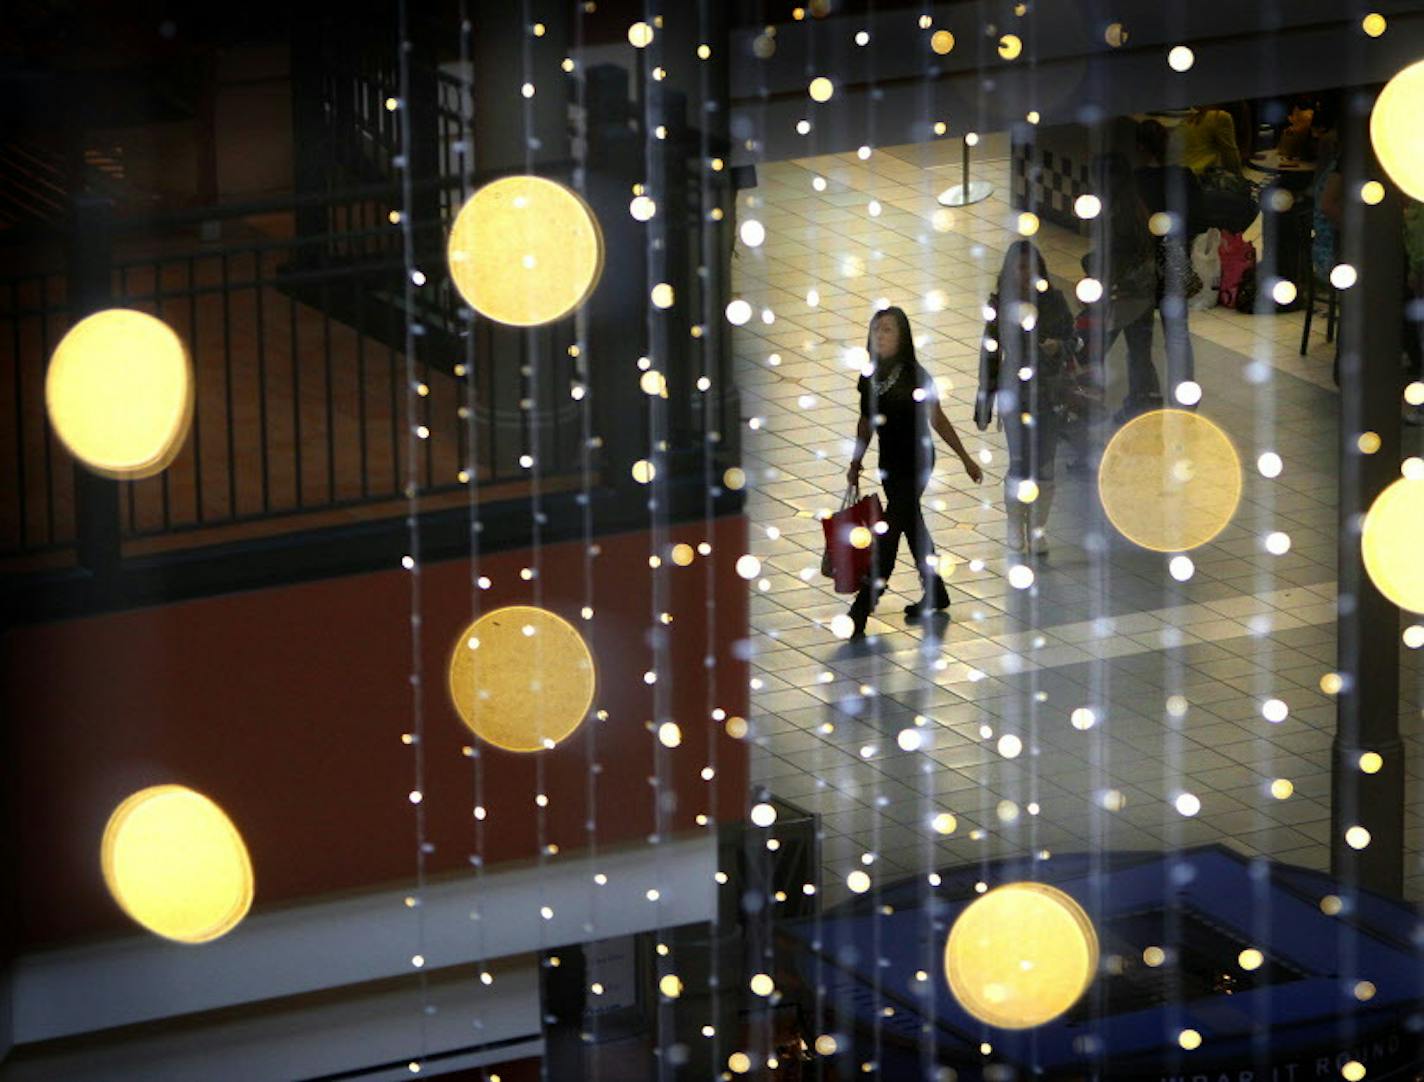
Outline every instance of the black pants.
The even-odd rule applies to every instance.
[[[1129,400],[1138,403],[1162,398],[1161,384],[1152,357],[1153,314],[1160,316],[1165,340],[1169,389],[1174,390],[1179,383],[1194,379],[1194,356],[1189,334],[1185,300],[1178,298],[1165,298],[1157,307],[1148,307],[1141,315],[1125,326],[1107,331],[1101,353],[1104,358],[1120,333],[1126,338],[1128,351],[1127,367]]]
[[[886,532],[875,538],[875,574],[882,583],[888,583],[897,559],[901,538],[906,540],[921,582],[933,582],[933,573],[926,563],[926,558],[934,553],[935,549],[922,513],[920,501],[929,481],[931,470],[916,473],[886,473],[881,482],[887,501],[885,512]]]

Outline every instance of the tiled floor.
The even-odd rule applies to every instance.
[[[1335,398],[1322,317],[1314,323],[1310,353],[1300,358],[1301,314],[1256,317],[1215,309],[1191,314],[1203,413],[1231,432],[1243,464],[1244,492],[1236,518],[1214,541],[1192,553],[1196,574],[1183,584],[1167,574],[1167,557],[1128,545],[1102,518],[1091,473],[1059,471],[1058,497],[1049,526],[1052,549],[1028,592],[1010,588],[1002,539],[1003,436],[977,432],[970,422],[983,303],[1012,232],[1007,160],[988,142],[975,174],[995,183],[993,198],[968,208],[943,211],[933,196],[957,179],[956,144],[911,147],[766,165],[737,210],[767,227],[764,246],[738,249],[733,287],[762,313],[739,331],[735,343],[743,392],[753,545],[765,568],[754,602],[754,780],[778,796],[823,815],[825,882],[833,900],[855,867],[884,879],[1010,852],[1068,851],[1093,846],[1151,849],[1213,841],[1317,868],[1328,866],[1329,760],[1335,705],[1317,684],[1335,660]],[[864,345],[867,320],[881,297],[909,311],[921,359],[939,381],[945,409],[972,451],[991,455],[982,486],[974,487],[942,449],[925,508],[940,552],[952,558],[950,622],[908,626],[899,611],[919,590],[905,555],[863,644],[838,641],[828,623],[848,605],[818,573],[822,536],[817,514],[838,499],[857,417],[850,351]],[[1407,893],[1424,897],[1420,658],[1406,649],[1401,715],[1408,751]],[[1036,237],[1055,276],[1074,282],[1086,239],[1046,223]],[[1286,469],[1272,481],[1253,466],[1266,449],[1280,454]],[[1123,345],[1110,354],[1110,403],[1121,397]],[[1261,540],[1273,529],[1290,533],[1289,553],[1268,555]],[[1290,716],[1274,725],[1261,716],[1265,699],[1283,699]],[[946,810],[958,819],[952,835],[937,835],[930,820]],[[1200,813],[1184,817],[1173,804],[1183,792],[1200,798]],[[1092,709],[1096,723],[1083,731],[1069,721],[1076,708]],[[1280,777],[1294,783],[1289,799],[1273,799],[1269,784]],[[1022,754],[1006,759],[998,740],[1018,736]],[[1406,430],[1406,447],[1418,454],[1418,434]]]

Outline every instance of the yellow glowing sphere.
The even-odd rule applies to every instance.
[[[675,722],[663,722],[658,728],[657,733],[659,741],[662,745],[671,749],[679,747],[682,742],[682,732],[680,726]]]
[[[476,191],[460,210],[449,233],[448,258],[452,280],[465,301],[482,316],[512,326],[538,326],[564,317],[584,303],[597,284],[603,270],[604,246],[600,226],[590,207],[574,191],[551,180],[533,175],[516,175],[495,180]]]
[[[75,458],[92,471],[107,477],[134,480],[158,474],[173,461],[187,436],[194,410],[194,382],[191,364],[180,338],[164,323],[151,315],[130,309],[108,309],[82,319],[64,335],[51,358],[45,382],[46,409],[55,434]]]
[[[453,703],[462,720],[480,739],[510,752],[533,752],[551,748],[574,732],[586,717],[595,693],[596,671],[591,651],[579,631],[562,617],[542,608],[516,605],[486,612],[462,631],[454,643],[448,667],[448,686]]]
[[[732,716],[727,719],[725,723],[725,731],[729,737],[739,740],[745,738],[749,730],[749,726],[745,719],[739,716]]]
[[[641,459],[634,462],[631,468],[631,473],[635,481],[640,484],[648,484],[656,477],[656,468],[653,463]]]
[[[814,1046],[815,1050],[819,1055],[826,1056],[834,1055],[837,1050],[838,1046],[836,1039],[832,1036],[828,1034],[822,1034],[815,1039]]]
[[[1023,1029],[1045,1024],[1070,1009],[1090,985],[1098,963],[1098,941],[1092,923],[1079,904],[1066,893],[1045,884],[1023,882],[1003,885],[982,895],[963,910],[952,927],[946,943],[944,965],[950,988],[962,1007],[980,1021],[1003,1029]]]
[[[1367,1071],[1366,1067],[1358,1060],[1350,1060],[1341,1067],[1341,1076],[1348,1082],[1359,1082],[1366,1077]]]
[[[945,811],[934,816],[932,826],[935,832],[941,835],[951,835],[957,828],[957,818],[952,814]]]
[[[1038,232],[1040,223],[1037,215],[1031,212],[1023,212],[1018,215],[1016,222],[1016,229],[1019,234],[1026,237],[1031,236]]]
[[[1178,1036],[1178,1043],[1182,1049],[1189,1051],[1195,1050],[1201,1046],[1202,1042],[1202,1038],[1199,1032],[1193,1029],[1183,1029]]]
[[[825,77],[817,77],[810,82],[808,89],[808,93],[813,100],[819,103],[823,103],[829,100],[833,96],[835,88],[831,80]]]
[[[652,289],[650,298],[654,306],[660,309],[666,309],[671,307],[675,301],[675,290],[669,283],[658,283]]]
[[[1256,948],[1248,948],[1241,951],[1238,956],[1238,963],[1244,971],[1253,971],[1259,968],[1264,962],[1264,954]]]
[[[734,1074],[744,1074],[751,1070],[751,1062],[750,1058],[746,1053],[738,1051],[731,1054],[728,1059],[728,1067]]]
[[[846,878],[846,884],[849,890],[857,894],[863,894],[871,888],[871,877],[864,871],[858,869],[849,873]]]
[[[999,39],[998,52],[1001,57],[1007,60],[1012,60],[1018,57],[1022,51],[1022,40],[1015,34],[1006,34]]]
[[[746,474],[741,468],[735,467],[731,467],[724,471],[723,480],[724,487],[735,492],[745,487],[746,479]]]
[[[1356,850],[1361,850],[1367,847],[1371,841],[1371,834],[1365,827],[1357,825],[1348,828],[1345,832],[1345,840],[1348,846]]]
[[[1372,999],[1376,994],[1377,990],[1375,985],[1371,981],[1363,980],[1356,983],[1353,990],[1356,999],[1363,1002]]]
[[[771,995],[775,987],[772,977],[764,973],[759,973],[750,978],[749,987],[753,993],[763,997]]]
[[[1165,952],[1161,947],[1155,946],[1150,946],[1144,949],[1142,956],[1144,963],[1150,968],[1155,968],[1160,966],[1166,961],[1166,956]]]
[[[122,802],[109,818],[101,843],[101,870],[110,895],[129,917],[153,933],[183,943],[196,944],[212,941],[232,930],[248,913],[254,894],[253,869],[242,836],[224,811],[208,797],[180,785],[161,785],[139,791]]]
[[[1123,427],[1110,439],[1100,462],[1098,478],[1099,497],[1110,522],[1124,537],[1144,548],[1161,552],[1186,552],[1214,539],[1233,517],[1240,500],[1242,481],[1241,464],[1231,441],[1217,425],[1197,413],[1174,409],[1159,409],[1142,414]]]
[[[930,42],[933,52],[939,55],[946,55],[952,51],[955,45],[954,35],[948,30],[942,29],[935,32],[931,37]]]
[[[671,974],[666,974],[659,980],[659,989],[662,995],[670,999],[677,999],[683,991],[683,984],[678,976]]]
[[[1374,454],[1379,450],[1382,444],[1380,436],[1371,430],[1361,433],[1356,442],[1358,448],[1362,454]]]
[[[855,526],[850,532],[849,538],[852,546],[857,549],[866,549],[872,544],[873,536],[871,530],[863,526]]]
[[[1368,13],[1362,21],[1362,28],[1367,36],[1374,38],[1380,37],[1385,31],[1387,27],[1387,19],[1380,13]]]
[[[1424,479],[1400,478],[1389,485],[1375,500],[1365,518],[1361,541],[1362,554],[1366,570],[1376,587],[1391,601],[1403,608],[1415,612],[1424,612],[1424,563],[1419,560],[1419,539],[1424,533]]]
[[[695,555],[693,548],[689,545],[684,543],[680,543],[673,546],[671,553],[671,558],[674,564],[678,566],[688,566],[694,561]]]
[[[1107,44],[1114,48],[1118,48],[1126,44],[1129,35],[1125,27],[1119,22],[1114,22],[1105,27],[1104,38]]]
[[[1336,695],[1343,687],[1343,679],[1338,672],[1329,672],[1321,676],[1319,684],[1321,691],[1328,695]]]
[[[1378,773],[1384,765],[1383,757],[1378,752],[1368,751],[1359,755],[1358,766],[1361,772],[1368,774]]]
[[[1384,185],[1377,181],[1372,180],[1362,183],[1360,190],[1360,199],[1368,205],[1377,205],[1383,200],[1385,193]]]
[[[652,42],[654,35],[653,29],[648,23],[640,21],[630,25],[626,35],[630,44],[639,49],[647,47]]]
[[[1324,914],[1330,916],[1338,915],[1343,909],[1343,902],[1338,896],[1332,895],[1327,895],[1322,898],[1318,906]]]
[[[1270,786],[1270,790],[1271,794],[1275,799],[1282,800],[1288,799],[1294,792],[1294,788],[1293,784],[1290,780],[1281,778],[1273,780]]]
[[[1415,200],[1424,199],[1424,148],[1419,137],[1419,117],[1424,108],[1424,59],[1400,70],[1386,85],[1377,98],[1370,119],[1371,140],[1381,165],[1398,187]]]

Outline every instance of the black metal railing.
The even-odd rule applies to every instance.
[[[65,217],[69,262],[50,254],[50,272],[0,282],[0,438],[12,451],[0,465],[0,594],[11,593],[34,615],[80,612],[356,569],[391,560],[414,494],[424,524],[423,551],[457,554],[471,543],[467,485],[479,482],[481,503],[505,501],[511,513],[480,517],[481,544],[507,548],[577,532],[587,515],[602,530],[635,528],[646,520],[649,491],[631,481],[630,466],[641,457],[659,458],[659,504],[678,516],[707,513],[706,483],[738,460],[738,417],[728,338],[720,326],[731,225],[711,211],[732,206],[728,174],[706,168],[729,144],[687,127],[683,98],[657,89],[656,123],[668,129],[650,156],[621,68],[590,68],[588,102],[566,135],[584,146],[579,162],[553,156],[561,143],[548,142],[537,166],[520,153],[482,155],[478,174],[471,170],[472,71],[455,66],[414,66],[407,98],[390,108],[397,81],[382,50],[346,49],[315,21],[296,51],[313,61],[293,67],[294,195],[256,203],[115,218],[101,192],[76,196]],[[154,478],[115,484],[79,471],[47,426],[43,374],[55,345],[79,316],[112,305],[147,311],[171,325],[189,347],[196,379],[195,420],[175,462]],[[601,222],[612,269],[577,315],[536,329],[503,327],[469,312],[450,280],[444,252],[450,223],[471,191],[502,173],[532,169],[579,190]],[[666,376],[668,400],[656,433],[634,364],[641,354],[652,357]],[[670,228],[654,244],[626,208],[636,185],[647,185]],[[680,300],[665,314],[649,313],[647,284],[653,267]],[[713,491],[717,509],[736,506],[736,493]],[[540,477],[541,502],[531,503],[531,459]],[[411,230],[418,277],[407,264],[405,229]]]
[[[405,354],[405,268],[397,226],[389,223],[317,236],[264,237],[179,247],[155,243],[157,254],[117,258],[111,267],[108,305],[146,311],[169,324],[189,348],[196,382],[193,427],[176,460],[158,476],[121,485],[120,534],[127,541],[322,512],[350,512],[405,498],[409,448],[408,393],[417,395],[416,472],[422,499],[458,492],[467,484],[520,483],[527,477],[520,456],[537,452],[545,474],[570,473],[578,463],[571,365],[527,365],[530,352],[562,353],[572,328],[559,324],[510,336],[467,318],[447,277],[435,269],[417,293],[415,379],[410,381]],[[50,431],[43,400],[44,366],[78,313],[64,275],[48,273],[0,282],[0,357],[9,375],[3,435],[10,467],[0,490],[0,557],[34,556],[73,546],[77,532],[72,460]],[[223,219],[230,233],[240,230],[242,214],[228,211]],[[466,375],[468,354],[480,359]],[[541,403],[538,415],[520,404]]]

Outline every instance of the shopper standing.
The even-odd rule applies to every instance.
[[[1063,294],[1051,285],[1043,256],[1031,242],[1023,240],[1012,243],[1003,261],[995,292],[989,297],[986,325],[981,345],[979,382],[974,419],[980,431],[987,428],[996,409],[1008,443],[1009,469],[1004,484],[1008,547],[1015,552],[1048,553],[1045,529],[1054,494],[1054,469],[1059,419],[1074,328],[1072,315]]]

